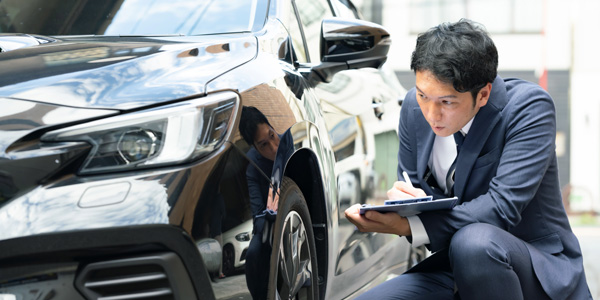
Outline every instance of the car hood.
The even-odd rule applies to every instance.
[[[254,36],[247,34],[185,37],[121,37],[93,36],[48,38],[51,42],[0,53],[0,97],[19,99],[79,108],[98,108],[127,110],[197,95],[204,95],[206,83],[222,74],[254,58],[257,51],[257,42]]]

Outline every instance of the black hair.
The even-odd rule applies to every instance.
[[[272,127],[263,113],[256,108],[252,106],[242,106],[242,112],[241,119],[239,125],[239,130],[243,138],[248,145],[253,145],[258,125],[262,124],[266,124]]]
[[[497,74],[498,60],[498,55],[496,47],[483,26],[468,19],[462,19],[455,23],[443,23],[426,31],[418,36],[415,49],[412,54],[410,67],[414,72],[421,71],[430,71],[440,81],[452,84],[455,90],[462,93],[470,91],[475,101],[478,92],[488,83],[493,82]]]

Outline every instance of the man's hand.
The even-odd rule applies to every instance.
[[[368,211],[363,215],[359,214],[360,204],[356,204],[348,208],[345,212],[346,218],[355,225],[362,232],[370,232],[389,233],[404,236],[410,236],[411,232],[409,224],[407,219],[395,213],[381,213],[374,211]],[[421,189],[415,188],[410,184],[402,181],[397,181],[391,189],[387,192],[388,198],[391,200],[406,199],[426,196],[425,192]]]
[[[388,199],[393,200],[408,199],[410,198],[423,197],[427,196],[425,192],[421,189],[413,187],[411,184],[401,181],[396,181],[391,189],[387,191]]]
[[[278,189],[278,192],[273,195],[273,190],[271,186],[269,189],[267,203],[267,209],[274,210],[272,211],[277,211],[278,207],[279,195],[279,190],[281,189]]]
[[[405,236],[410,236],[411,234],[410,227],[407,219],[395,213],[381,213],[374,211],[367,211],[364,215],[360,215],[359,211],[361,204],[356,204],[346,209],[345,214],[346,218],[355,225],[362,232],[372,232],[387,233]]]

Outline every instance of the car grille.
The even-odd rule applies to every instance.
[[[178,256],[173,253],[162,253],[154,255],[91,263],[82,268],[76,279],[76,288],[88,299],[114,300],[125,299],[154,299],[159,300],[184,299],[185,290],[189,291],[193,288],[186,274],[181,274],[183,266]]]

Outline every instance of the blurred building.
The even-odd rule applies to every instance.
[[[600,93],[595,92],[594,86],[600,82],[600,60],[597,54],[599,42],[597,30],[600,26],[600,21],[595,15],[600,9],[600,0],[576,0],[572,1],[552,0],[354,0],[366,19],[385,25],[393,37],[392,54],[388,62],[395,71],[402,84],[407,88],[414,86],[414,75],[409,67],[411,53],[414,48],[417,34],[442,22],[468,18],[484,25],[490,33],[499,51],[499,74],[504,77],[517,77],[537,83],[547,89],[556,103],[557,115],[557,153],[559,162],[561,186],[566,205],[572,212],[600,212]]]

